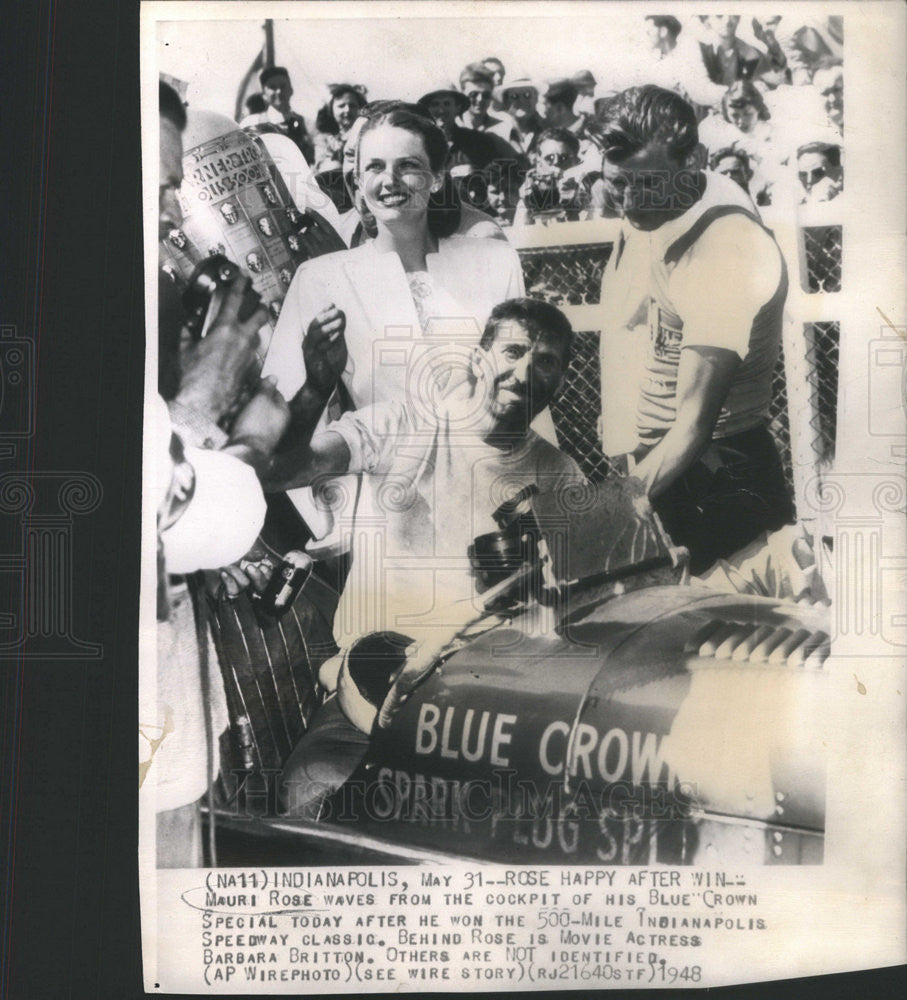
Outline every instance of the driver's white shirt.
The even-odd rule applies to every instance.
[[[353,565],[335,620],[335,636],[340,646],[371,630],[392,629],[417,638],[428,628],[457,623],[448,619],[454,602],[472,602],[476,593],[466,549],[476,536],[498,530],[493,514],[500,505],[531,484],[547,493],[585,481],[575,461],[531,430],[511,450],[503,451],[486,443],[476,431],[485,402],[466,385],[430,410],[410,404],[389,402],[346,413],[328,429],[342,436],[351,451],[350,471],[367,473],[377,502],[368,519],[359,514],[351,524],[350,501],[334,515],[352,537]]]

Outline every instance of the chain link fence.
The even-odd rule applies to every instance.
[[[806,227],[802,230],[806,262],[806,289],[810,292],[828,292],[832,293],[841,291],[843,229],[840,225]]]
[[[779,451],[786,482],[790,491],[794,494],[794,484],[791,439],[787,386],[784,353],[782,344],[772,378],[772,390],[769,408],[769,430]]]
[[[612,249],[612,243],[567,245],[525,249],[519,251],[527,294],[532,297],[539,298],[557,306],[572,305],[593,305],[599,303],[602,275]]]
[[[810,422],[813,432],[813,447],[817,461],[826,464],[835,458],[835,436],[837,403],[840,326],[838,322],[805,323],[804,328],[811,387],[814,391],[816,403],[813,416]]]
[[[551,407],[552,416],[561,446],[577,463],[586,477],[593,483],[605,479],[611,467],[607,457],[602,452],[597,428],[601,409],[601,387],[599,345],[600,335],[598,331],[582,331],[575,334],[573,355],[562,393]]]

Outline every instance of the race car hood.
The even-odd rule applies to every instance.
[[[656,587],[579,610],[552,632],[540,607],[484,633],[448,660],[402,710],[380,752],[383,762],[429,772],[446,780],[482,779],[505,771],[540,786],[556,780],[572,792],[582,785],[597,792],[626,795],[656,787],[677,790],[695,811],[816,830],[824,827],[823,659],[827,652],[827,609],[802,607],[770,599],[718,594],[700,587]]]

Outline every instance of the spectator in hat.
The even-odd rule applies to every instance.
[[[537,88],[528,77],[521,77],[500,88],[500,98],[506,111],[516,123],[518,148],[527,155],[534,151],[539,133],[544,129],[545,123],[537,109],[539,93]]]
[[[503,111],[493,116],[489,113],[494,85],[493,78],[483,64],[473,63],[466,66],[460,75],[459,81],[461,90],[470,103],[461,116],[461,122],[467,128],[498,136],[516,149],[514,133],[516,126],[512,118]]]
[[[595,116],[594,100],[597,82],[590,70],[584,69],[574,74],[570,79],[578,94],[574,107],[575,111],[585,118],[590,118]]]
[[[512,171],[511,187],[515,188],[518,183],[517,179],[522,163],[522,156],[511,144],[496,134],[465,128],[458,123],[457,116],[468,110],[470,102],[462,91],[443,87],[423,95],[417,104],[426,111],[444,135],[448,144],[448,173],[457,185],[462,200],[472,202],[473,183],[471,179],[474,174],[481,173],[493,163],[507,164]]]
[[[261,71],[259,79],[262,90],[262,96],[267,106],[265,111],[249,115],[241,121],[242,128],[251,127],[258,131],[276,131],[291,138],[306,158],[308,163],[312,162],[314,152],[312,142],[304,118],[292,110],[290,102],[294,92],[288,72],[284,67],[270,66]]]
[[[470,108],[470,101],[463,92],[451,87],[441,87],[422,95],[416,104],[427,112],[439,129],[443,132],[448,144],[449,155],[448,168],[456,176],[468,176],[470,172],[482,170],[494,161],[504,159],[516,163],[518,159],[517,151],[499,136],[462,127],[457,121],[458,117]]]
[[[428,113],[438,127],[445,131],[457,121],[458,117],[469,109],[469,101],[463,93],[452,85],[442,85],[424,94],[416,102],[418,106]]]

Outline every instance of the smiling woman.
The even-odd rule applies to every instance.
[[[407,373],[429,327],[433,328],[432,349],[456,357],[464,341],[470,347],[477,342],[487,317],[496,303],[524,294],[518,254],[504,241],[452,236],[458,220],[429,196],[444,190],[446,145],[443,134],[428,118],[398,105],[367,119],[359,132],[355,169],[358,186],[377,229],[376,237],[364,245],[309,261],[298,270],[284,304],[264,369],[276,376],[283,395],[290,399],[307,379],[299,345],[313,318],[332,303],[345,314],[349,359],[342,379],[355,408],[425,390],[411,383]],[[392,331],[394,364],[388,361],[386,331]]]
[[[405,260],[411,260],[420,271],[425,269],[425,253],[436,252],[438,229],[430,225],[428,210],[430,195],[443,187],[443,165],[446,154],[446,143],[431,142],[438,130],[425,121],[405,111],[366,123],[361,132],[358,149],[358,182],[367,207],[378,224],[378,245],[397,252]],[[399,127],[393,120],[401,117],[406,125],[416,124],[416,128]]]

